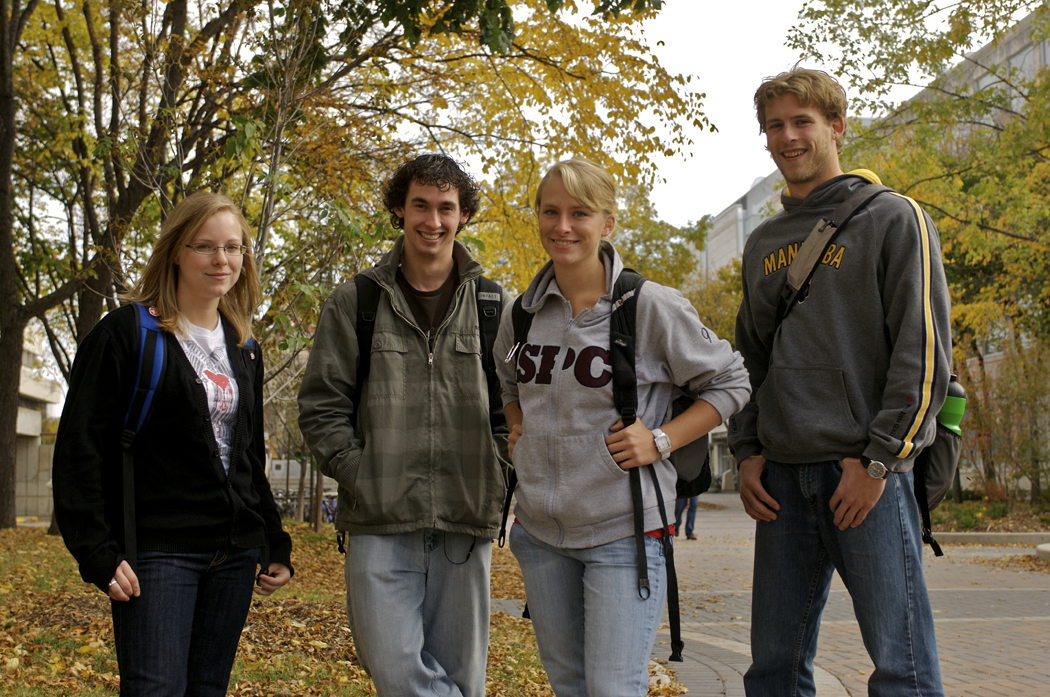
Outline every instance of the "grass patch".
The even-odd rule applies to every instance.
[[[958,504],[949,500],[942,503],[935,511],[931,512],[931,520],[935,532],[955,532],[970,531],[993,532],[1050,532],[1050,516],[1028,502],[999,502],[982,499],[964,501]]]

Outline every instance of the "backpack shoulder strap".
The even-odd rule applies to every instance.
[[[871,183],[860,187],[835,209],[830,218],[821,218],[799,249],[788,268],[785,286],[778,301],[775,328],[779,326],[794,305],[797,298],[809,283],[818,264],[828,245],[835,236],[850,220],[857,213],[879,194],[893,190],[888,187]]]
[[[636,349],[637,305],[638,295],[646,279],[632,269],[623,269],[614,286],[612,315],[610,321],[610,357],[613,375],[614,400],[625,426],[631,425],[637,419],[637,381],[635,365]],[[651,464],[645,468],[649,470],[663,525],[662,545],[664,549],[668,583],[668,613],[672,650],[670,661],[681,662],[684,645],[681,636],[678,590],[670,528],[662,494],[655,468]],[[633,509],[634,527],[637,554],[639,597],[649,598],[650,589],[645,548],[644,501],[642,496],[640,467],[630,468],[629,477]]]
[[[359,350],[357,373],[352,402],[354,406],[354,418],[357,418],[363,384],[369,374],[370,368],[372,341],[378,307],[380,301],[381,289],[378,283],[369,276],[358,272],[354,279],[357,295],[357,314],[355,324],[355,332],[357,337]]]
[[[136,376],[131,401],[125,416],[124,427],[121,435],[122,457],[125,557],[134,571],[137,565],[137,553],[133,444],[135,436],[149,416],[165,362],[165,341],[157,322],[154,309],[136,302],[136,336],[139,342]]]
[[[476,300],[482,357],[482,365],[485,372],[488,384],[491,426],[494,428],[506,422],[502,410],[502,390],[496,370],[493,349],[503,310],[502,289],[499,285],[487,277],[481,276],[476,281]]]
[[[513,333],[513,342],[512,347],[504,360],[508,364],[513,364],[513,369],[517,375],[516,359],[520,350],[527,338],[534,316],[533,314],[526,311],[523,306],[523,296],[519,295],[514,301],[511,308]],[[513,496],[517,481],[516,470],[512,468],[509,474],[508,487],[502,511],[502,517],[498,540],[499,547],[503,548],[506,538],[506,527]]]

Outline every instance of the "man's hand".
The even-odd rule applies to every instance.
[[[858,458],[846,458],[841,461],[842,477],[839,484],[830,500],[830,508],[834,513],[834,523],[842,532],[851,527],[856,528],[862,524],[870,510],[876,505],[886,486],[886,479],[875,479],[869,476],[866,469]]]
[[[765,490],[761,480],[766,461],[764,457],[755,455],[747,458],[739,463],[740,485],[740,496],[746,511],[754,520],[761,522],[770,522],[775,521],[777,517],[776,513],[780,508],[778,502]]]
[[[274,562],[270,564],[267,569],[262,571],[257,578],[257,586],[254,590],[255,594],[266,596],[270,595],[275,591],[285,585],[291,579],[291,573],[289,568],[283,564]]]
[[[523,415],[518,400],[507,404],[504,408],[504,413],[509,430],[508,435],[508,458],[513,460],[513,452],[515,445],[521,437],[523,433]]]
[[[660,459],[660,454],[656,447],[653,434],[640,420],[636,420],[631,426],[625,428],[621,418],[609,428],[614,434],[605,439],[606,445],[615,462],[624,470],[650,464]]]

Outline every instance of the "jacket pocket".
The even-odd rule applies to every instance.
[[[369,406],[377,404],[393,404],[402,405],[406,391],[406,359],[408,346],[403,335],[395,332],[377,330],[373,335],[371,349],[371,360],[367,382],[367,398]]]
[[[454,372],[457,398],[462,402],[488,405],[488,384],[481,361],[481,345],[479,336],[475,334],[465,334],[461,333],[455,335]],[[489,418],[486,413],[485,419]]]
[[[798,454],[810,453],[845,443],[855,443],[866,439],[866,432],[857,422],[850,404],[842,370],[830,367],[773,367],[759,393],[759,434],[762,442],[772,445],[775,450]]]

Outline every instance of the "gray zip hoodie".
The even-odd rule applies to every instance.
[[[512,312],[504,312],[495,348],[497,366],[504,390],[504,404],[518,401],[524,415],[523,434],[515,446],[513,463],[518,477],[515,515],[530,533],[547,544],[567,548],[588,548],[632,536],[633,516],[628,475],[612,458],[604,442],[619,415],[615,409],[609,359],[609,327],[614,282],[624,266],[610,243],[604,241],[600,253],[606,268],[606,294],[576,317],[558,287],[551,261],[540,270],[523,296],[523,308],[535,315],[526,344],[518,351],[516,365],[503,362],[513,343]],[[637,308],[636,370],[638,385],[638,419],[650,429],[664,422],[674,385],[680,385],[712,405],[726,419],[745,405],[750,390],[742,358],[701,323],[697,313],[678,291],[647,281],[641,288]],[[659,509],[650,477],[642,476],[645,530],[661,528]],[[674,511],[676,473],[668,459],[655,463],[667,511]]]

